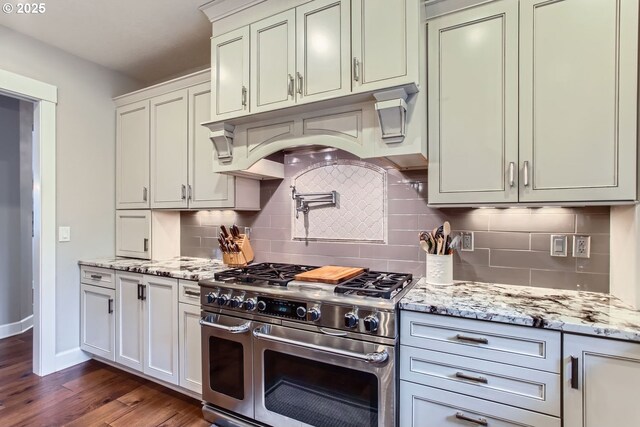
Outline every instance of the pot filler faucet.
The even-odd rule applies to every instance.
[[[337,197],[337,193],[335,190],[327,193],[298,193],[295,186],[291,186],[292,190],[292,198],[296,203],[296,220],[299,216],[299,212],[303,212],[306,216],[310,209],[309,203],[318,203],[323,205],[334,206],[336,205]]]

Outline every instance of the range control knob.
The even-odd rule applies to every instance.
[[[305,318],[307,313],[307,312],[306,308],[302,306],[298,306],[296,309],[296,315],[300,318]]]
[[[233,298],[228,302],[228,305],[233,308],[237,308],[240,307],[243,301],[243,298],[238,296]]]
[[[257,306],[258,310],[261,311],[265,311],[266,309],[266,303],[263,301],[258,301]]]
[[[206,296],[207,303],[209,304],[213,304],[216,300],[216,294],[212,293],[214,292],[209,292]]]
[[[320,309],[316,307],[309,309],[308,314],[309,320],[313,321],[317,321],[320,319],[321,315]]]
[[[351,312],[346,314],[345,313],[344,322],[345,327],[349,328],[353,328],[357,327],[358,323],[358,317],[355,313]]]
[[[256,306],[256,300],[252,298],[250,299],[248,299],[243,302],[243,308],[247,310],[251,311],[255,310]]]
[[[228,296],[226,295],[219,295],[216,301],[218,305],[222,306],[226,304],[228,300]]]
[[[364,324],[366,331],[371,332],[376,332],[379,326],[379,321],[376,315],[370,315],[364,318]]]

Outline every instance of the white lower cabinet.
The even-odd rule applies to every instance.
[[[81,284],[81,349],[97,355],[109,360],[114,361],[115,357],[115,323],[114,308],[115,290],[91,285]]]
[[[483,426],[500,427],[561,427],[561,419],[534,412],[520,409],[514,407],[420,385],[405,381],[401,381],[400,390],[400,426],[439,427]]]
[[[400,352],[400,427],[488,426],[495,427],[517,426],[522,427],[561,427],[561,336],[560,332],[414,312],[403,311],[401,315]]]
[[[199,306],[181,303],[179,305],[179,338],[180,370],[180,380],[179,385],[198,393],[202,393],[201,333],[199,321],[200,319],[200,310]]]
[[[117,332],[116,355],[115,361],[133,369],[143,372],[148,375],[173,384],[178,384],[178,290],[177,279],[126,273],[116,273],[116,305],[117,317],[116,328]]]
[[[565,334],[564,343],[564,427],[603,427],[640,426],[640,410],[638,406],[637,388],[640,383],[640,344],[627,342]]]

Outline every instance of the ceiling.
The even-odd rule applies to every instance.
[[[24,15],[0,13],[0,24],[80,57],[125,74],[146,84],[158,82],[185,72],[207,67],[210,63],[210,47],[211,25],[207,17],[197,8],[207,0],[56,0],[46,2],[46,12],[41,15]]]

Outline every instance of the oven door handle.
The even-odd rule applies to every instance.
[[[238,334],[245,333],[249,331],[251,326],[251,321],[237,326],[227,326],[207,321],[206,318],[201,318],[199,322],[201,326],[211,327],[223,330],[233,334]]]
[[[294,345],[309,349],[321,351],[342,356],[346,356],[374,364],[378,364],[383,363],[388,360],[389,355],[387,351],[376,352],[364,354],[340,349],[322,346],[315,344],[293,340],[268,334],[262,327],[253,330],[253,334],[255,338],[271,341]]]

